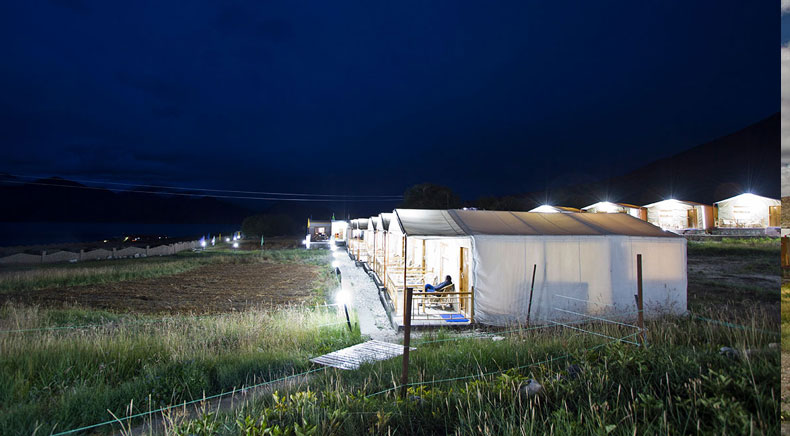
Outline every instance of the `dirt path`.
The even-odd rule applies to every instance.
[[[318,278],[319,268],[311,265],[266,263],[244,264],[212,264],[180,274],[162,277],[104,284],[51,289],[21,293],[0,295],[0,303],[6,300],[51,306],[76,304],[84,307],[141,313],[205,313],[239,311],[254,306],[298,304],[314,297],[312,283]]]
[[[338,264],[341,271],[343,289],[349,292],[360,322],[361,333],[374,339],[389,342],[396,342],[399,336],[392,328],[385,310],[380,301],[378,290],[371,278],[362,268],[356,267],[354,262],[349,257],[345,250],[339,250],[334,253],[333,258]]]

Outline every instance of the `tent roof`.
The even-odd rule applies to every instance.
[[[396,209],[394,213],[401,232],[409,236],[442,236],[446,237],[461,236],[466,236],[466,234],[456,223],[447,210],[400,209]],[[394,230],[391,225],[390,230]]]
[[[582,208],[582,210],[586,210],[602,205],[606,204],[610,204],[626,208],[637,209],[641,209],[645,207],[626,203],[615,202],[601,201]]]
[[[529,211],[529,212],[546,213],[577,213],[582,211],[576,208],[559,206],[541,205]]]
[[[372,225],[372,229],[375,230],[381,230],[381,221],[379,216],[374,216],[370,218],[370,222]]]
[[[368,218],[359,218],[357,219],[352,219],[351,221],[351,225],[352,229],[355,229],[366,230],[368,225]]]
[[[680,200],[672,199],[666,199],[668,200],[664,200],[645,205],[645,206],[642,207],[648,208],[667,202],[675,202],[691,206],[706,206],[705,204],[689,201]]]
[[[761,196],[754,194],[749,193],[745,193],[729,198],[725,199],[715,203],[714,204],[726,203],[735,200],[747,200],[760,201],[766,203],[770,203],[780,205],[781,201],[779,200]]]
[[[381,223],[384,231],[389,231],[389,227],[394,215],[393,213],[382,213],[378,216],[380,216]]]
[[[682,237],[626,214],[547,213],[525,212],[465,210],[432,210],[396,209],[395,214],[401,231],[408,236],[423,236],[446,237],[477,235],[561,236],[576,235],[616,235],[650,237]]]
[[[658,227],[626,214],[545,213],[525,212],[450,210],[450,214],[467,234],[475,235],[616,235],[654,237],[681,237],[672,233],[663,231]]]

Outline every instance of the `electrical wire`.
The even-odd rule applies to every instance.
[[[397,199],[354,199],[332,198],[299,198],[277,197],[236,196],[228,195],[204,194],[186,193],[151,191],[136,190],[126,192],[129,193],[159,195],[178,196],[206,198],[241,199],[246,200],[273,201],[319,202],[377,202],[394,201]],[[52,183],[31,182],[8,180],[0,180],[0,184],[5,183],[10,183],[28,185],[57,187],[64,188],[81,189],[103,191],[109,191],[105,188],[86,186],[80,186],[64,185]]]
[[[339,194],[324,194],[302,193],[273,192],[261,191],[230,190],[207,188],[195,188],[175,186],[142,184],[114,182],[103,180],[97,180],[64,178],[64,180],[82,183],[105,184],[120,186],[141,187],[148,188],[167,189],[189,191],[211,192],[245,194],[289,196],[312,197],[329,197],[352,198],[376,198],[399,199],[404,195],[361,195]],[[5,175],[15,177],[35,180],[46,179],[46,176],[41,176],[23,175],[7,173],[0,173],[0,176]]]

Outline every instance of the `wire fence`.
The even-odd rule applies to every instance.
[[[137,418],[144,417],[178,408],[185,407],[194,404],[228,396],[280,382],[299,377],[308,375],[326,369],[326,367],[321,367],[277,379],[238,389],[218,394],[165,407],[153,410],[125,416],[91,425],[55,433],[49,436],[62,436],[93,429],[113,424],[119,424]]]
[[[510,371],[518,370],[569,358],[573,356],[573,353],[567,353],[567,354],[550,358],[536,362],[532,362],[524,365],[493,371],[477,374],[448,378],[408,383],[399,385],[367,395],[366,398],[374,397],[378,395],[396,390],[403,387],[420,386],[448,382],[464,380],[477,378],[481,378]],[[593,350],[618,342],[623,342],[632,337],[637,336],[640,332],[636,332],[620,338],[616,338],[612,341],[601,344],[582,350],[584,352]]]

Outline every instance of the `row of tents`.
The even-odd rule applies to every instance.
[[[653,224],[665,230],[683,232],[695,230],[709,232],[714,229],[762,229],[780,226],[781,208],[781,201],[749,193],[745,193],[710,205],[695,202],[672,199],[665,200],[642,206],[623,203],[599,202],[580,209],[544,205],[530,211],[533,212],[574,213],[582,212],[603,213],[625,213]]]
[[[633,314],[637,306],[634,296],[637,290],[637,254],[641,257],[645,315],[671,313],[680,314],[686,312],[686,238],[662,229],[628,213],[578,213],[396,209],[371,217],[325,223],[331,230],[333,243],[347,243],[349,255],[369,270],[379,284],[396,321],[402,324],[409,315],[414,323],[480,323],[499,326],[535,322],[547,323],[579,318]],[[443,281],[449,275],[453,285],[438,292],[424,292],[425,285]],[[411,314],[404,313],[406,288],[415,290]]]

